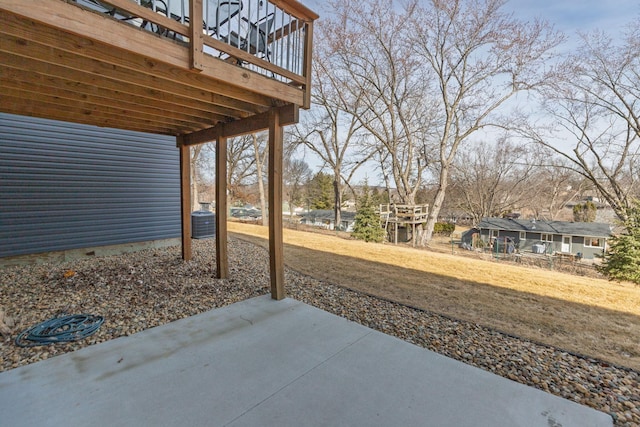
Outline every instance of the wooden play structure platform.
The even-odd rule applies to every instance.
[[[411,240],[414,247],[416,243],[416,226],[425,223],[427,220],[429,208],[429,204],[419,205],[410,205],[382,204],[379,208],[380,217],[387,237],[389,241],[393,241],[394,245],[398,243],[398,237],[400,233],[405,237],[405,242]]]

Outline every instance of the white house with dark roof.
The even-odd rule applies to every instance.
[[[587,259],[593,259],[597,254],[601,254],[606,250],[607,240],[612,236],[612,227],[606,223],[595,223],[499,218],[483,218],[478,225],[463,236],[463,242],[470,243],[475,232],[484,243],[489,243],[498,238],[510,238],[514,243],[517,250],[521,253],[525,252],[555,254],[572,254]]]

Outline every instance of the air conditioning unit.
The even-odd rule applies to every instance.
[[[215,214],[209,211],[209,203],[200,203],[202,209],[192,212],[191,219],[191,230],[192,232],[191,237],[195,239],[207,238],[215,236],[216,229],[215,218]]]

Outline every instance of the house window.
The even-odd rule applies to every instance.
[[[553,242],[553,236],[552,234],[542,233],[541,236],[541,241],[546,242]]]
[[[519,240],[522,241],[526,240],[526,232],[524,231],[520,231],[519,234]]]
[[[585,237],[584,240],[584,246],[587,247],[593,247],[602,248],[603,246],[603,238],[591,237]]]
[[[490,232],[490,238],[497,238],[498,236],[499,230],[491,229]]]

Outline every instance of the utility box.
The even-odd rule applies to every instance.
[[[200,203],[202,209],[192,212],[191,219],[191,237],[195,239],[214,237],[216,231],[215,214],[209,211],[209,203]]]

